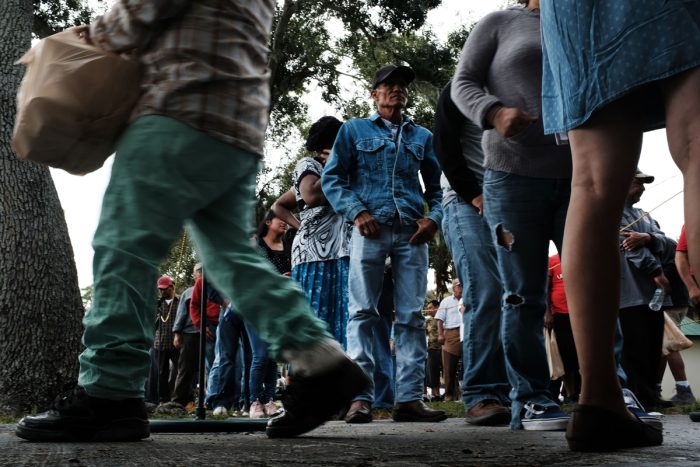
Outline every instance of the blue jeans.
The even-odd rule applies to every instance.
[[[240,394],[240,379],[235,377],[235,371],[240,337],[246,338],[242,317],[228,308],[222,308],[219,322],[216,331],[215,359],[209,374],[205,401],[207,406],[214,408],[222,406],[229,410],[236,401],[236,393]]]
[[[506,369],[511,387],[512,415],[511,428],[518,429],[522,427],[520,420],[524,403],[531,402],[548,407],[558,405],[551,397],[549,390],[550,377],[544,345],[543,328],[546,305],[549,244],[552,240],[561,254],[564,226],[570,195],[571,179],[548,179],[527,177],[487,169],[484,176],[483,188],[484,198],[484,212],[495,245],[499,271],[504,290],[502,304],[501,337],[505,353]]]
[[[456,198],[444,207],[443,228],[443,235],[450,250],[460,280],[463,285],[464,321],[464,337],[462,346],[464,373],[462,385],[462,400],[467,410],[483,400],[490,399],[499,401],[505,405],[509,403],[507,394],[510,387],[506,373],[504,354],[500,336],[501,322],[501,305],[502,287],[497,266],[496,254],[490,230],[486,221],[471,204],[464,201],[460,198]]]
[[[249,382],[250,392],[250,402],[252,403],[258,400],[264,404],[274,400],[278,371],[276,362],[269,357],[268,345],[255,332],[251,327],[246,324],[246,329],[250,341],[252,352],[252,359]]]
[[[426,356],[427,352],[422,309],[427,288],[428,244],[412,245],[408,242],[416,230],[416,225],[402,226],[397,217],[391,225],[381,224],[378,237],[369,239],[360,235],[356,228],[352,232],[348,298],[349,320],[347,330],[348,354],[372,380],[376,363],[373,349],[376,329],[381,325],[377,307],[382,290],[385,258],[391,256],[394,281],[394,300],[396,316],[395,326],[396,352],[396,393],[395,402],[400,403],[422,400]],[[357,396],[356,400],[374,401],[374,383],[366,392]]]
[[[378,311],[380,318],[375,329],[373,346],[375,360],[374,377],[375,390],[374,407],[379,408],[390,408],[394,406],[395,392],[394,364],[392,359],[390,341],[394,307],[393,300],[393,274],[388,270],[384,275],[384,282],[378,306]]]

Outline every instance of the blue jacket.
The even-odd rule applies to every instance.
[[[443,213],[441,205],[442,195],[440,185],[440,166],[433,150],[432,135],[428,130],[416,124],[408,117],[404,116],[397,142],[392,138],[392,133],[376,112],[371,117],[346,121],[341,127],[323,172],[322,181],[323,192],[335,211],[341,214],[349,222],[354,222],[355,217],[362,211],[367,211],[381,224],[391,224],[397,212],[402,225],[413,225],[418,219],[429,217],[440,227]],[[419,170],[426,190],[421,189]],[[428,206],[429,214],[425,215],[425,202]]]

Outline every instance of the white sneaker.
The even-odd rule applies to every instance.
[[[277,406],[274,401],[270,401],[264,405],[264,409],[266,416],[271,418],[272,417],[276,415],[279,411],[280,410]]]
[[[228,412],[226,408],[222,406],[217,406],[213,411],[213,416],[227,416],[228,418]]]
[[[265,412],[263,404],[258,400],[257,400],[251,404],[249,418],[253,419],[256,418],[264,418],[265,416]]]

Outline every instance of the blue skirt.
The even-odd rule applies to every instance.
[[[645,131],[665,127],[665,115],[662,96],[659,87],[650,84],[700,65],[700,0],[541,0],[541,19],[543,55],[542,106],[545,133],[561,132],[581,126],[595,111],[633,91],[639,91],[639,100],[643,106]]]
[[[298,281],[304,291],[316,317],[326,322],[330,333],[346,350],[346,332],[348,317],[348,285],[349,257],[331,260],[302,263],[292,268],[292,276],[294,280]]]

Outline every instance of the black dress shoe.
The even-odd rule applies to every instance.
[[[421,400],[404,403],[399,403],[394,407],[392,415],[393,420],[397,422],[439,422],[445,420],[447,416],[444,411],[431,409]]]
[[[370,403],[367,401],[359,400],[361,401],[354,401],[345,417],[346,423],[353,424],[361,424],[368,423],[372,422],[372,415]]]
[[[579,405],[572,413],[566,433],[566,437],[569,447],[572,451],[599,452],[629,448],[661,445],[663,441],[662,428],[645,423],[637,418],[633,419],[601,408],[584,405]]]
[[[16,428],[16,436],[32,441],[64,442],[77,441],[134,441],[149,437],[149,424],[144,401],[138,398],[118,400],[104,399],[89,396],[82,387],[76,387],[56,398],[50,410],[34,415],[28,415],[21,419]]]
[[[282,398],[284,410],[281,414],[269,420],[266,430],[267,436],[273,438],[294,437],[312,430],[330,419],[342,409],[348,405],[352,399],[367,389],[371,382],[362,369],[347,357],[341,363],[331,370],[311,376],[292,376]]]

